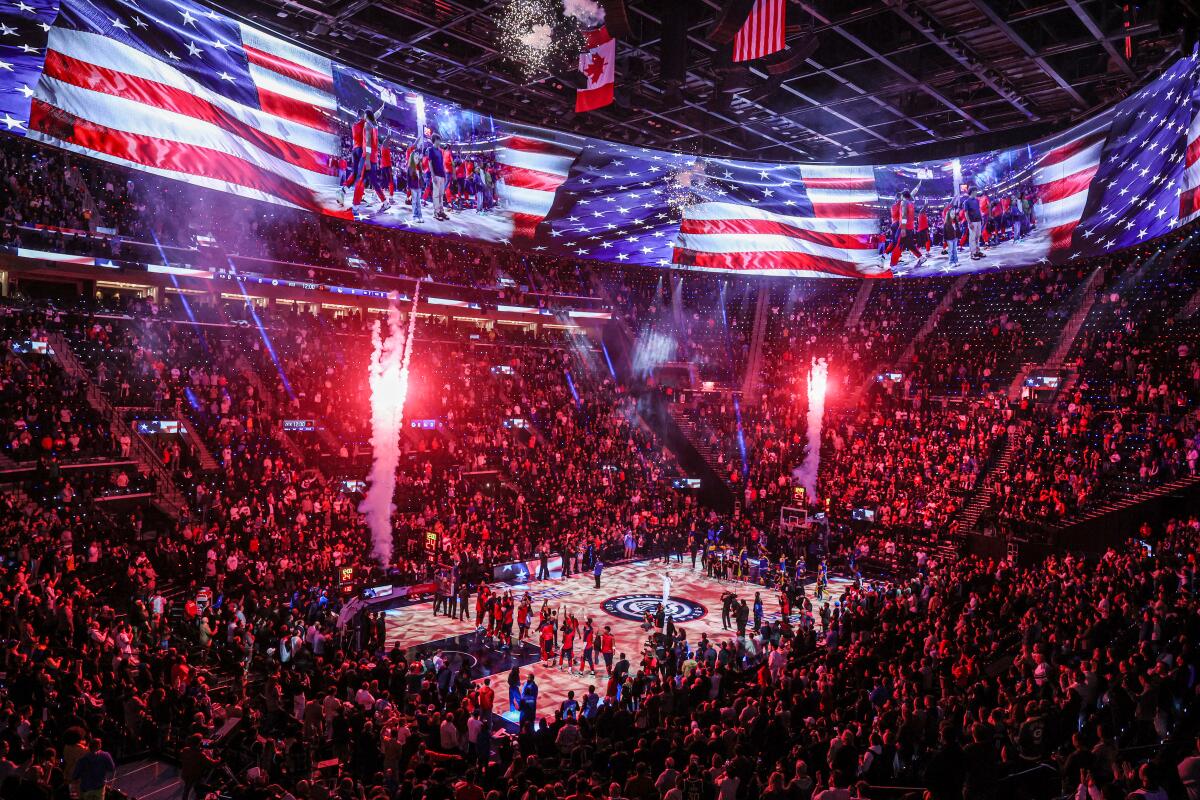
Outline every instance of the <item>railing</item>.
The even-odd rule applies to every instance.
[[[1053,764],[1039,763],[1027,769],[1005,776],[997,781],[998,789],[996,797],[1015,797],[1020,795],[1016,788],[1021,784],[1032,779],[1058,782],[1059,778],[1059,770]]]
[[[273,394],[267,391],[261,377],[245,355],[238,354],[236,366],[254,389],[257,397],[263,405],[263,410],[268,414],[273,415],[275,406]],[[308,459],[292,437],[280,425],[275,432],[276,437],[287,451],[289,455],[299,463],[313,468],[323,482],[325,478],[323,472],[316,467],[308,463],[312,459]],[[331,435],[324,424],[319,424],[320,433],[327,443],[341,447],[339,443]]]
[[[1103,269],[1096,268],[1079,289],[1078,302],[1062,329],[1053,351],[1045,363],[1046,368],[1059,368],[1069,354],[1095,302],[1097,294],[1097,286],[1103,277]]]
[[[920,786],[882,785],[868,785],[866,788],[866,796],[872,800],[890,800],[890,798],[904,798],[911,795],[920,796],[926,791],[926,787]]]
[[[168,513],[177,518],[187,513],[187,502],[176,486],[172,477],[163,465],[159,456],[140,437],[136,435],[91,379],[87,371],[78,360],[65,337],[60,333],[53,333],[48,336],[49,343],[62,368],[71,377],[85,384],[88,402],[107,420],[114,439],[118,440],[127,437],[131,444],[130,454],[139,464],[145,472],[154,474],[159,499],[166,505]]]
[[[910,363],[915,355],[917,346],[937,328],[942,318],[951,308],[957,300],[959,295],[966,285],[971,276],[967,274],[959,277],[953,282],[939,302],[932,310],[922,325],[910,340],[905,349],[895,361],[896,365],[904,365]]]
[[[755,404],[758,393],[758,389],[761,377],[763,350],[767,325],[769,290],[765,285],[760,287],[756,301],[755,314],[751,336],[750,353],[741,388],[744,401],[748,404]]]

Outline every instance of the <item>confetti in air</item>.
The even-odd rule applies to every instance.
[[[387,338],[382,335],[381,324],[377,319],[372,330],[373,352],[369,370],[369,383],[371,391],[371,412],[373,463],[367,479],[368,489],[358,511],[364,515],[371,534],[374,555],[381,565],[389,565],[392,559],[393,543],[391,520],[400,452],[399,442],[406,399],[420,285],[416,285],[406,333],[397,296],[393,293],[389,298]]]
[[[579,30],[583,18],[591,18],[603,11],[588,0],[567,0],[566,9],[560,0],[507,0],[496,20],[498,43],[503,53],[523,68],[527,76],[551,71],[576,60],[583,46],[583,40]]]

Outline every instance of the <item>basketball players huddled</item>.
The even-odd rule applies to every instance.
[[[498,205],[497,187],[503,181],[503,168],[491,154],[474,150],[470,142],[449,143],[436,131],[426,125],[420,136],[406,145],[401,144],[402,135],[389,130],[384,123],[383,113],[386,106],[363,108],[350,127],[347,154],[335,160],[342,202],[347,203],[346,192],[351,189],[350,210],[356,214],[365,209],[368,190],[372,190],[379,203],[372,213],[385,212],[394,205],[398,188],[406,206],[411,207],[413,222],[423,222],[422,206],[432,207],[434,220],[450,220],[448,211],[473,211],[477,214],[486,214]]]

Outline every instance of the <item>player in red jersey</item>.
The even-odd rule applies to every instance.
[[[361,113],[360,118],[351,125],[351,155],[348,167],[344,169],[341,186],[342,198],[344,202],[345,188],[354,186],[362,169],[363,151],[363,141],[367,112],[365,108]]]
[[[502,649],[511,649],[514,618],[514,610],[515,602],[510,592],[505,598],[502,605],[502,621],[500,635]]]
[[[890,225],[886,235],[886,247],[881,252],[885,254],[890,253],[894,248],[898,246],[900,234],[900,221],[902,205],[899,195],[896,201],[890,208]]]
[[[393,160],[393,153],[390,140],[385,139],[382,144],[380,150],[380,182],[381,188],[387,193],[389,204],[394,200],[395,188],[395,180]]]
[[[554,654],[554,643],[555,633],[553,623],[548,619],[544,619],[540,628],[540,637],[541,659],[544,661],[550,661]]]
[[[990,202],[987,193],[981,193],[979,200],[981,213],[984,224],[982,228],[981,235],[982,244],[987,245],[989,241],[988,222],[990,218],[989,213]]]
[[[378,122],[385,108],[382,104],[378,109],[363,108],[358,119],[351,125],[352,153],[350,172],[342,183],[343,190],[353,184],[354,190],[352,205],[356,206],[360,203],[367,184],[375,177],[374,167],[378,165],[379,156],[378,139]],[[380,190],[376,187],[382,204],[384,199]]]
[[[384,212],[390,205],[390,201],[385,197],[380,176],[382,172],[380,163],[381,157],[379,130],[375,122],[375,113],[368,111],[363,136],[365,170],[355,185],[353,206],[356,207],[361,204],[366,189],[368,185],[376,192],[381,205],[379,210]]]
[[[568,614],[563,624],[563,637],[558,662],[558,666],[561,670],[565,664],[568,671],[573,671],[574,667],[574,658],[573,654],[574,644],[578,623],[573,615]]]
[[[518,640],[522,642],[528,633],[530,626],[530,620],[533,612],[530,598],[527,593],[518,606],[516,614],[518,627]]]
[[[490,587],[485,583],[480,586],[476,601],[476,627],[483,627],[483,620],[489,597],[491,593]]]
[[[581,662],[580,673],[590,668],[592,676],[595,674],[595,659],[594,648],[596,643],[594,627],[591,617],[588,617],[582,632],[583,638],[583,648]]]
[[[351,140],[352,148],[349,169],[342,182],[343,196],[345,188],[356,185],[364,168],[364,139],[368,116],[373,112],[365,108],[360,111],[360,117],[351,125]]]
[[[904,250],[909,250],[917,256],[918,264],[922,261],[923,255],[916,246],[915,231],[916,217],[914,205],[910,191],[904,190],[897,204],[899,212],[899,230],[896,244],[892,246],[890,264],[893,268],[897,265]]]

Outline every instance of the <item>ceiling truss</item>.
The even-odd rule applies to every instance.
[[[687,149],[702,154],[780,161],[846,158],[905,161],[907,152],[928,157],[931,149],[949,155],[1011,144],[1082,118],[1134,91],[1179,50],[1179,33],[1158,30],[1157,5],[1176,0],[1151,0],[1139,6],[1084,0],[788,0],[788,42],[793,45],[816,36],[816,50],[788,75],[771,76],[761,63],[751,62],[732,91],[718,88],[731,72],[705,34],[725,0],[625,0],[632,35],[618,44],[618,103],[577,118],[573,111],[574,89],[564,74],[528,77],[497,48],[495,20],[507,0],[227,0],[220,8],[361,69],[502,118],[587,133],[646,146]],[[687,14],[687,70],[681,86],[666,85],[659,78],[663,14]]]

